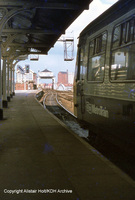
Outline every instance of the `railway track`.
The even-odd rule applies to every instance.
[[[58,118],[73,131],[81,137],[82,137],[87,139],[88,137],[88,130],[82,129],[73,113],[67,110],[61,103],[61,101],[59,104],[58,97],[58,96],[56,92],[51,91],[44,95],[43,105],[45,109],[46,108]]]
[[[42,103],[45,109],[47,109],[58,118],[75,133],[81,137],[91,145],[99,152],[105,156],[106,158],[112,162],[126,173],[133,179],[135,180],[135,174],[134,167],[133,167],[135,164],[135,158],[132,158],[128,157],[128,155],[123,154],[123,152],[115,146],[109,143],[102,138],[95,138],[95,136],[93,133],[89,133],[89,131],[85,129],[81,128],[81,126],[74,115],[63,106],[63,102],[61,105],[62,97],[66,95],[58,93],[54,91],[49,91],[45,92],[43,96],[42,90],[40,95],[38,95],[38,99],[40,99],[39,101],[44,103]],[[64,98],[65,99],[67,97],[64,97]]]

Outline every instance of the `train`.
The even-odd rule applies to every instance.
[[[89,136],[95,140],[100,137],[117,147],[126,154],[130,155],[135,158],[135,0],[119,0],[107,10],[93,21],[80,33],[79,38],[76,61],[74,86],[74,112],[80,122],[89,129]]]

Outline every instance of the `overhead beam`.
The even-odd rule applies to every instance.
[[[43,54],[47,54],[47,52],[45,51],[37,52],[33,52],[26,50],[23,51],[22,49],[21,51],[17,52],[22,55],[26,54],[39,55]]]
[[[10,55],[14,54],[12,55],[18,54],[16,55],[21,54],[47,54],[47,53],[46,49],[40,49],[40,50],[37,48],[35,48],[35,51],[31,50],[33,48],[25,47],[27,46],[23,46],[19,47],[21,46],[17,47],[18,46],[14,47],[11,47],[10,51],[9,51],[6,53]]]
[[[14,54],[10,54],[10,59],[13,60],[19,59],[19,56],[28,55],[33,54],[35,53],[32,53],[28,51],[24,51],[20,52],[17,54],[12,53]],[[35,54],[41,55],[47,55],[47,52],[43,51],[44,52],[37,53]]]
[[[49,47],[49,44],[38,43],[32,44],[34,43],[25,43],[27,44],[23,43],[21,44],[19,43],[12,43],[7,46],[12,47],[22,47],[29,48],[27,47],[34,48],[46,47],[44,48]]]
[[[14,29],[8,28],[10,29],[4,29],[2,30],[2,34],[8,34],[8,33],[12,34],[16,33],[21,34],[40,34],[53,35],[57,35],[58,33],[58,35],[62,32],[58,31],[50,30],[45,30],[41,29],[43,30],[39,29]],[[64,34],[63,32],[62,34]]]
[[[54,9],[70,10],[77,10],[81,8],[82,7],[78,5],[78,2],[77,4],[73,3],[57,3],[53,2],[51,3],[40,1],[34,2],[22,1],[24,0],[20,1],[16,0],[12,1],[8,0],[9,1],[5,0],[2,0],[4,1],[0,1],[0,7],[14,8],[21,7],[27,8],[28,7],[35,8],[39,8]]]
[[[38,52],[34,52],[26,51],[26,54],[38,55],[47,54],[47,52],[45,51]]]

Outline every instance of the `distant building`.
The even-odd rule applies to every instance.
[[[72,84],[73,86],[74,76],[74,72],[68,72],[68,84]]]
[[[62,71],[58,73],[58,84],[62,83],[63,84],[68,84],[68,71],[66,72],[62,72]]]
[[[61,91],[72,91],[73,87],[73,85],[69,84],[65,84],[65,85],[61,83],[62,84],[58,84],[56,90]]]
[[[58,85],[57,90],[60,91],[65,91],[66,90],[66,86],[65,88],[64,83],[63,85],[62,83]]]
[[[16,90],[23,90],[32,89],[36,89],[37,81],[37,74],[31,70],[30,69],[28,66],[28,65],[22,68],[22,67],[18,65],[17,67],[16,76]]]
[[[65,72],[59,72],[58,75],[58,79],[57,88],[55,89],[60,90],[66,90],[64,91],[68,90],[72,90],[73,86],[74,74],[73,72],[68,72],[68,70]]]
[[[40,72],[38,72],[38,74],[39,78],[44,79],[52,79],[54,77],[53,72],[50,71],[46,69]]]

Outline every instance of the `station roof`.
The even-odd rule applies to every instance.
[[[5,46],[8,50],[10,55],[10,52],[14,52],[14,55],[33,54],[37,52],[40,54],[46,54],[55,43],[58,39],[65,31],[69,26],[84,10],[89,8],[89,4],[93,1],[91,0],[37,0],[0,0],[0,21],[1,19],[0,32],[2,38],[6,38],[5,42]],[[4,19],[6,22],[5,24]]]
[[[46,69],[41,72],[52,72],[47,69]]]

